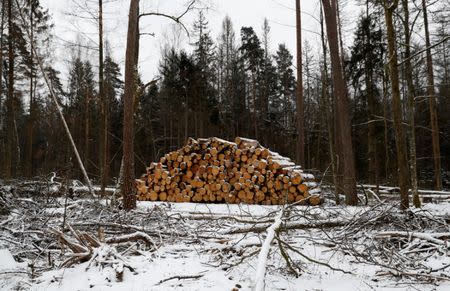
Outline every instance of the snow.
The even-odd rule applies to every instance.
[[[251,217],[259,217],[266,216],[278,210],[280,206],[249,205],[243,204],[214,204],[192,203],[178,203],[156,202],[142,201],[137,204],[137,209],[141,211],[150,211],[154,207],[168,207],[169,211],[173,213],[196,215],[208,215],[213,214],[216,216],[221,215],[228,216]]]
[[[111,268],[99,269],[94,267],[86,270],[87,263],[81,264],[73,268],[59,270],[48,272],[40,278],[40,282],[34,286],[31,290],[44,290],[48,291],[67,290],[115,290],[119,291],[140,290],[152,290],[156,291],[171,290],[219,290],[230,291],[236,283],[228,278],[224,272],[219,270],[213,270],[203,264],[203,256],[190,249],[186,245],[181,244],[168,247],[164,247],[160,249],[151,257],[146,258],[141,256],[130,257],[127,262],[137,271],[134,275],[129,269],[125,268],[124,273],[123,282],[117,282],[115,275],[115,271]],[[178,275],[186,276],[199,274],[204,276],[199,279],[171,280],[159,284],[160,281]],[[173,255],[183,253],[182,257],[174,257]]]
[[[438,204],[431,204],[433,203],[426,204],[420,209],[411,208],[411,210],[417,213],[427,213],[436,215],[441,216],[450,216],[450,203],[446,202],[442,202]]]
[[[21,290],[18,288],[24,288],[24,285],[28,285],[27,280],[28,276],[25,271],[25,265],[22,263],[17,263],[14,259],[11,253],[8,249],[0,249],[0,290]],[[1,235],[0,237],[0,241],[2,241]]]
[[[185,290],[208,290],[229,291],[238,286],[239,291],[249,290],[344,290],[450,290],[450,281],[437,281],[432,284],[418,283],[409,278],[396,278],[387,274],[386,269],[366,263],[358,262],[354,257],[327,245],[323,229],[318,228],[289,230],[280,234],[281,238],[307,256],[353,274],[346,274],[307,260],[289,250],[290,257],[299,267],[300,276],[296,278],[288,272],[286,263],[274,241],[275,231],[279,226],[286,227],[317,222],[345,222],[353,218],[365,217],[366,213],[371,207],[326,206],[321,207],[295,206],[297,217],[281,224],[282,206],[147,202],[138,202],[136,213],[137,220],[125,220],[116,222],[137,227],[131,231],[142,230],[142,235],[147,236],[149,228],[139,220],[157,214],[163,215],[154,224],[163,227],[164,220],[179,221],[187,235],[160,238],[150,233],[149,240],[155,242],[155,247],[136,246],[134,241],[126,247],[127,251],[117,252],[127,263],[114,262],[105,267],[87,262],[63,269],[53,268],[30,280],[30,275],[19,272],[30,272],[27,261],[19,263],[18,252],[8,247],[8,240],[17,240],[10,221],[20,219],[20,214],[12,214],[0,223],[0,270],[0,290],[120,290],[154,290],[158,291]],[[421,210],[410,208],[416,215],[450,217],[450,203],[426,204]],[[449,229],[433,233],[414,231],[411,244],[421,241],[445,241],[448,247],[447,233]],[[447,253],[432,253],[426,262],[426,267],[437,270],[448,265],[448,250]],[[42,214],[57,219],[60,226],[63,200],[58,204],[42,209]],[[102,215],[86,214],[75,228],[104,219]],[[137,233],[109,233],[110,229],[105,226],[105,240],[120,237],[131,237]],[[377,240],[374,234],[361,229],[361,237],[368,239],[364,243]],[[232,231],[251,227],[261,228],[261,232],[232,233]],[[379,235],[406,235],[394,229],[387,230]],[[338,236],[342,228],[330,231],[325,235]],[[116,279],[116,271],[123,268],[123,280]],[[450,276],[449,267],[439,272],[439,276]],[[86,200],[79,200],[73,203],[84,202],[75,207],[71,207],[71,212],[84,205]],[[104,253],[105,249],[100,251],[100,259],[106,261],[110,260]],[[286,207],[285,219],[295,216]],[[184,278],[178,279],[173,277],[200,276],[194,279]],[[197,239],[191,232],[205,236]],[[133,266],[134,272],[125,266]],[[15,273],[1,274],[6,271]],[[372,215],[366,221],[372,221]],[[54,256],[59,256],[59,250]]]
[[[12,270],[16,268],[17,266],[17,264],[13,257],[8,249],[0,249],[0,271],[8,270]]]

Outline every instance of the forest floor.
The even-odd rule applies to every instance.
[[[450,205],[448,201],[424,204],[423,208],[400,212],[396,201],[370,200],[368,205],[358,207],[336,206],[330,201],[319,207],[295,206],[286,207],[276,206],[139,202],[137,209],[129,213],[109,207],[106,200],[92,199],[75,193],[75,197],[41,192],[30,186],[28,191],[2,186],[0,191],[0,290],[249,290],[257,290],[258,283],[263,283],[266,290],[450,290]]]

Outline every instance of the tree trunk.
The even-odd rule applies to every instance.
[[[367,94],[368,118],[367,116],[368,128],[368,175],[370,184],[378,184],[378,176],[379,172],[378,165],[378,157],[376,135],[376,128],[375,124],[372,120],[376,114],[376,98],[374,95],[373,69],[373,65],[372,61],[369,56],[365,61],[365,79]],[[365,36],[367,41],[367,46],[370,47],[371,45],[371,34],[370,27]],[[366,6],[366,16],[370,26],[371,21],[369,13],[368,3]]]
[[[343,182],[342,187],[346,197],[346,203],[349,205],[356,205],[358,201],[356,190],[356,183],[354,159],[352,141],[350,117],[347,94],[346,83],[343,75],[343,71],[339,52],[336,17],[336,11],[332,9],[334,0],[322,0],[328,37],[333,75],[333,87],[335,102],[335,128],[341,146],[337,148],[338,163],[342,164],[342,171],[341,173]]]
[[[3,4],[1,8],[2,9],[1,13],[0,34],[0,52],[3,52],[4,40],[4,34],[3,34],[5,22],[5,10],[6,12],[5,4]],[[3,112],[2,104],[3,94],[3,69],[4,71],[3,62],[3,53],[0,53],[0,112]],[[0,154],[4,154],[4,145],[3,140],[0,146]],[[3,124],[3,114],[0,114],[0,124]],[[0,162],[4,163],[3,157]]]
[[[301,7],[300,0],[296,0],[296,30],[297,52],[297,90],[296,94],[297,108],[297,140],[296,159],[298,164],[304,167],[305,165],[305,145],[304,122],[304,99],[303,95],[302,54],[302,43],[301,20]]]
[[[29,105],[29,115],[27,133],[27,151],[25,157],[26,158],[25,173],[26,176],[31,177],[33,172],[33,159],[32,155],[33,151],[33,142],[34,120],[34,115],[35,111],[34,104],[33,91],[33,87],[34,61],[33,50],[32,48],[34,40],[33,34],[34,30],[33,21],[33,3],[30,8],[30,47],[31,45],[30,54],[30,85],[29,100],[30,98]]]
[[[336,11],[336,16],[338,33],[339,45],[341,60],[341,61],[344,66],[345,62],[344,51],[344,47],[342,33],[342,26],[340,9],[339,0],[333,0],[335,9]],[[345,70],[343,67],[343,73],[345,77]]]
[[[185,95],[185,116],[184,133],[184,138],[186,142],[189,137],[188,129],[189,121],[189,110],[188,97],[187,90],[185,87],[184,91]]]
[[[321,2],[320,22],[321,28],[321,38],[323,58],[322,86],[322,98],[324,98],[326,106],[326,119],[328,132],[329,146],[329,151],[333,178],[333,182],[335,186],[335,200],[337,205],[341,204],[340,203],[339,192],[337,188],[338,183],[336,163],[335,152],[335,148],[334,137],[332,111],[333,106],[332,101],[329,95],[329,81],[327,59],[327,48],[325,38],[324,24],[322,4]]]
[[[122,186],[123,204],[124,209],[128,211],[136,207],[136,199],[134,183],[134,109],[134,100],[136,92],[137,64],[137,57],[139,48],[135,46],[138,42],[138,28],[139,0],[131,0],[130,4],[128,30],[127,37],[127,43],[125,61],[125,77],[124,100],[123,138],[123,182]]]
[[[386,0],[384,3],[384,7],[387,30],[390,76],[392,91],[392,106],[393,114],[397,157],[398,174],[401,199],[401,209],[404,210],[409,207],[408,190],[408,170],[407,172],[408,163],[406,155],[407,148],[405,138],[403,131],[403,126],[402,107],[400,95],[399,80],[398,63],[397,58],[398,60],[395,44],[396,39],[393,21],[393,14],[398,5],[398,0],[397,0],[392,4],[388,4]]]
[[[411,183],[413,199],[413,203],[415,207],[419,208],[421,203],[419,197],[418,189],[417,170],[416,145],[415,126],[415,104],[414,100],[415,98],[413,81],[412,72],[412,67],[410,59],[411,53],[410,49],[411,39],[411,34],[409,24],[409,13],[408,0],[402,0],[402,3],[404,15],[403,26],[404,24],[405,42],[405,75],[407,84],[408,96],[408,108],[409,124],[410,128],[409,133],[410,159],[410,167]]]
[[[384,160],[385,166],[385,182],[388,182],[389,178],[389,167],[390,163],[389,146],[389,134],[388,111],[388,81],[389,83],[388,71],[387,66],[383,71],[383,113],[384,135],[384,142],[385,162]]]
[[[104,196],[109,174],[109,166],[108,162],[109,156],[109,143],[108,139],[109,119],[109,99],[104,92],[104,65],[103,42],[103,0],[99,0],[98,22],[99,28],[99,100],[102,105],[103,128],[100,129],[100,142],[99,155],[100,159],[99,164],[100,164],[101,184],[101,195]]]
[[[441,168],[440,147],[439,127],[438,122],[437,112],[435,91],[434,80],[433,61],[431,53],[431,47],[429,31],[426,1],[422,0],[423,13],[424,21],[426,44],[427,50],[426,49],[427,69],[427,92],[429,100],[430,119],[432,132],[432,140],[433,156],[435,176],[435,186],[436,190],[441,190],[442,188]]]
[[[345,81],[345,71],[343,67],[345,63],[343,43],[342,34],[342,27],[340,17],[340,9],[339,0],[331,0],[332,8],[336,11],[337,33],[337,38],[339,41],[339,48],[342,71],[343,76]],[[336,160],[337,169],[338,173],[342,173],[343,171],[343,164],[340,159],[341,157],[340,153],[342,152],[342,147],[343,147],[341,139],[339,135],[340,131],[339,126],[340,119],[339,116],[335,114],[334,116],[336,125],[335,126],[334,138],[335,142],[336,152],[337,153]],[[342,174],[338,174],[337,187],[341,193],[344,192],[343,180],[343,176]],[[336,109],[334,112],[336,113]]]
[[[374,122],[372,122],[372,119],[375,118],[376,112],[376,99],[374,95],[373,88],[373,72],[366,72],[366,84],[368,92],[368,97],[367,102],[369,114],[368,117],[368,148],[369,168],[368,166],[369,183],[378,185],[379,181],[378,180],[379,169],[378,168],[378,156],[376,134],[376,127]]]
[[[256,73],[252,72],[252,91],[253,109],[253,118],[254,134],[254,138],[257,139],[258,139],[258,127],[257,110],[258,105],[257,107],[256,84],[256,79],[255,74]]]
[[[88,164],[89,156],[89,145],[90,125],[90,107],[89,109],[90,103],[90,92],[88,92],[88,88],[86,88],[85,97],[85,108],[84,116],[85,120],[84,135],[84,161],[83,161],[86,168],[87,169],[89,168]]]
[[[4,173],[5,179],[10,179],[12,170],[12,150],[13,146],[14,126],[13,118],[14,102],[14,58],[13,43],[14,33],[12,17],[12,0],[8,0],[8,91],[6,105],[7,109],[6,118],[6,141],[5,158]]]

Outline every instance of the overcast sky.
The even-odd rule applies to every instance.
[[[295,49],[295,0],[208,0],[209,8],[206,12],[212,36],[215,41],[220,33],[223,18],[227,15],[231,16],[238,39],[241,26],[253,26],[260,37],[261,35],[263,20],[267,17],[271,27],[271,50],[275,51],[279,43],[285,43],[294,55]],[[97,39],[95,24],[83,18],[78,19],[70,14],[80,14],[76,3],[85,3],[85,0],[41,0],[43,6],[48,8],[53,16],[55,35],[55,45],[57,49],[53,60],[58,69],[66,76],[71,53],[72,44],[79,40],[89,46],[96,47]],[[141,37],[139,70],[145,82],[153,79],[158,71],[158,64],[160,60],[161,48],[165,43],[173,39],[174,26],[169,20],[159,17],[146,17],[141,24],[141,32],[148,33],[155,33],[155,37],[145,35]],[[127,19],[130,0],[117,0],[110,3],[104,3],[105,31],[105,36],[110,44],[112,54],[115,60],[123,67],[126,39]],[[302,16],[303,33],[304,39],[309,41],[313,47],[317,47],[321,37],[317,33],[321,31],[317,21],[311,15],[319,19],[320,9],[319,0],[302,0],[302,9],[305,13]],[[173,15],[177,15],[182,11],[187,0],[141,0],[141,12],[156,11]],[[347,4],[344,12],[346,16],[344,19],[350,31],[359,14],[360,8]],[[193,12],[182,19],[190,30],[198,12]],[[83,53],[83,57],[96,62],[98,51],[88,50]],[[189,49],[189,39],[183,33],[179,44]],[[348,36],[354,34],[349,31]],[[91,7],[96,10],[95,5]],[[95,3],[93,0],[86,0]]]

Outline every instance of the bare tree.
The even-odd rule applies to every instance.
[[[335,186],[335,198],[336,204],[340,205],[339,192],[337,186],[338,182],[336,164],[334,134],[332,111],[333,107],[329,92],[329,78],[328,71],[327,52],[327,48],[325,36],[323,8],[322,2],[321,4],[320,18],[321,34],[321,38],[323,61],[323,65],[321,79],[322,85],[322,89],[321,96],[324,101],[326,112],[326,119],[328,135],[328,143],[332,174],[333,176],[333,182]]]
[[[339,45],[337,26],[336,5],[335,0],[322,0],[328,38],[333,76],[333,89],[335,101],[335,108],[334,112],[335,116],[336,145],[336,152],[339,164],[343,167],[338,167],[339,175],[342,175],[342,189],[339,189],[344,192],[346,197],[346,203],[349,205],[356,205],[358,201],[356,190],[356,183],[354,159],[352,141],[350,117],[347,92],[346,83],[343,74],[343,68],[339,51]]]
[[[429,28],[428,20],[427,7],[426,1],[422,0],[422,4],[424,23],[426,44],[427,76],[427,92],[429,100],[430,120],[432,132],[432,140],[433,156],[435,176],[435,186],[436,190],[441,190],[442,186],[441,169],[440,146],[439,129],[437,113],[436,102],[434,79],[433,63],[433,59],[431,53],[431,48]]]
[[[137,62],[138,47],[136,47],[138,40],[139,0],[131,0],[130,3],[128,28],[125,64],[124,106],[123,129],[123,181],[122,185],[123,205],[125,210],[130,210],[136,207],[135,187],[133,182],[134,178],[134,102],[136,90]]]
[[[134,111],[139,93],[149,85],[156,81],[152,81],[139,90],[137,82],[137,78],[138,74],[137,67],[139,55],[139,37],[140,33],[139,26],[139,20],[145,16],[158,16],[167,18],[181,25],[188,34],[187,29],[180,19],[188,13],[188,12],[195,8],[196,0],[191,0],[184,11],[180,15],[176,16],[158,12],[149,12],[140,14],[139,9],[139,0],[131,0],[130,3],[129,17],[125,63],[124,105],[123,128],[123,154],[121,170],[122,174],[119,179],[121,182],[121,190],[123,198],[123,205],[125,210],[130,210],[136,207],[136,199],[134,183]]]
[[[4,171],[4,175],[6,179],[11,178],[12,170],[12,159],[13,146],[14,138],[13,140],[14,129],[13,131],[14,123],[14,109],[15,111],[14,92],[14,45],[13,47],[15,33],[13,23],[13,16],[12,12],[13,0],[8,0],[7,8],[8,10],[8,78],[7,91],[6,108],[7,112],[6,117],[6,146],[5,150]]]
[[[109,174],[109,166],[108,162],[109,156],[108,136],[109,126],[109,102],[108,98],[104,92],[104,64],[103,41],[103,0],[98,0],[98,20],[99,54],[99,101],[101,102],[102,114],[102,127],[100,131],[101,140],[99,152],[100,161],[99,161],[101,176],[101,194],[105,196],[105,189],[107,182]]]
[[[296,91],[297,99],[297,132],[298,136],[297,138],[296,159],[298,164],[305,166],[305,145],[304,122],[304,104],[303,89],[302,50],[302,43],[301,20],[301,7],[300,0],[296,0],[296,29],[297,51],[297,93]]]
[[[3,72],[4,68],[3,63],[3,51],[5,35],[4,34],[6,7],[7,6],[3,3],[1,6],[1,10],[0,31],[0,111],[1,113],[2,108],[1,107],[3,95]],[[0,124],[2,124],[3,119],[2,121],[3,116],[0,114]]]
[[[25,173],[28,177],[32,176],[32,170],[33,166],[32,163],[33,141],[33,137],[35,113],[35,101],[33,97],[34,77],[34,60],[33,51],[34,50],[30,49],[30,78],[29,99],[30,97],[29,106],[29,117],[27,129],[27,145],[26,152]],[[29,18],[30,24],[30,48],[34,43],[34,11],[34,3],[31,1]]]
[[[393,15],[398,6],[398,0],[391,1],[389,0],[383,0],[383,6],[385,14],[385,18],[387,29],[388,53],[389,60],[390,76],[392,95],[392,106],[394,122],[395,137],[397,157],[398,176],[400,189],[401,201],[401,209],[406,209],[409,207],[408,191],[408,169],[407,171],[408,164],[406,150],[407,152],[406,142],[403,130],[402,104],[401,103],[399,83],[398,59],[396,47],[396,35],[393,20]]]
[[[408,4],[408,0],[402,0],[403,11],[404,15],[403,22],[405,38],[405,76],[407,84],[408,98],[408,108],[409,124],[410,128],[409,133],[410,159],[410,168],[411,182],[413,198],[413,203],[415,207],[420,207],[420,202],[418,190],[417,171],[416,143],[415,124],[415,104],[414,99],[415,99],[411,59],[410,61],[411,51],[410,47],[411,43],[411,37],[410,18],[410,14]]]

